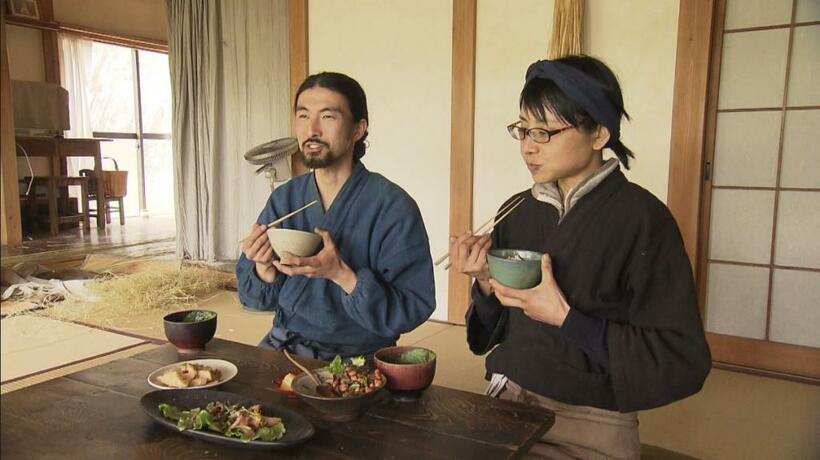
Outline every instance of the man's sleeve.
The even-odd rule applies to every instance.
[[[427,233],[417,207],[413,204],[404,208],[395,219],[385,218],[381,225],[380,235],[375,244],[385,249],[371,267],[356,268],[357,285],[349,295],[343,294],[342,303],[345,312],[359,324],[377,335],[385,337],[396,337],[417,327],[429,318],[435,309],[435,288],[431,255]]]
[[[278,274],[273,284],[268,283],[260,279],[256,273],[254,262],[247,259],[243,253],[237,263],[236,270],[238,285],[238,293],[241,304],[253,309],[270,311],[274,309],[278,300],[278,294],[286,277],[282,274]]]
[[[282,274],[278,274],[273,284],[261,280],[256,273],[255,262],[247,259],[243,252],[238,261],[236,267],[236,273],[238,284],[238,294],[241,303],[250,308],[260,310],[273,310],[277,304],[279,292],[287,277]],[[276,219],[277,215],[273,193],[271,195],[257,220],[257,224],[266,224]]]

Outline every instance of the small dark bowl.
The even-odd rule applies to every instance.
[[[378,397],[382,392],[384,385],[372,392],[355,396],[343,397],[325,397],[317,395],[315,382],[306,373],[296,377],[292,384],[293,391],[298,395],[300,399],[315,409],[323,420],[334,422],[347,422],[357,418],[368,410],[379,399]],[[331,375],[327,370],[321,368],[312,370],[323,381],[329,380]]]
[[[387,378],[387,388],[397,400],[414,400],[419,398],[422,392],[430,386],[434,378],[436,367],[436,354],[431,350],[422,347],[406,346],[395,346],[381,349],[375,353],[374,358],[376,366]],[[423,362],[408,360],[407,352],[426,353],[428,358]]]
[[[204,310],[186,310],[169,314],[164,317],[164,331],[168,340],[175,345],[180,353],[190,353],[199,351],[204,349],[205,344],[211,340],[215,333],[217,325],[217,319],[216,312]],[[201,321],[191,322],[184,322],[183,320],[188,313],[199,311],[213,313],[213,318]]]

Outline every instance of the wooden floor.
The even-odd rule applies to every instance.
[[[37,235],[32,239],[25,241],[20,247],[0,246],[0,266],[11,266],[21,262],[34,262],[49,266],[58,265],[62,266],[70,265],[74,262],[81,263],[87,254],[103,252],[112,252],[133,257],[148,255],[159,255],[165,253],[172,253],[175,249],[176,230],[173,216],[158,216],[149,218],[135,217],[126,219],[124,227],[113,221],[102,231],[93,226],[88,232],[79,227],[64,231],[53,237],[48,234]]]

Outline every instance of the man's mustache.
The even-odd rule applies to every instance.
[[[310,138],[303,142],[302,147],[303,151],[307,143],[315,143],[323,145],[327,147],[329,147],[330,146],[326,143],[317,138]]]

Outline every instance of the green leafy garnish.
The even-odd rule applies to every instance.
[[[397,358],[392,361],[396,364],[423,364],[431,361],[435,357],[428,350],[420,349],[414,349],[407,352],[401,353]]]
[[[180,411],[175,407],[165,403],[161,403],[159,406],[159,410],[164,417],[174,420],[179,420],[181,415]]]
[[[183,318],[183,322],[197,322],[209,320],[215,317],[217,315],[213,312],[207,311],[191,311]]]
[[[327,371],[335,375],[339,374],[344,371],[344,367],[341,356],[337,355],[330,364],[326,367]]]
[[[336,357],[332,360],[330,364],[325,367],[326,370],[334,375],[342,374],[345,370],[345,366],[342,359],[340,355],[336,355]],[[361,367],[365,366],[366,362],[364,356],[357,356],[349,359],[350,365],[354,367]]]
[[[259,404],[249,408],[241,407],[220,402],[212,402],[207,405],[206,409],[195,408],[188,410],[181,410],[177,407],[164,403],[158,405],[159,409],[163,416],[176,421],[177,428],[181,431],[188,430],[201,430],[205,429],[223,434],[229,437],[237,437],[244,442],[249,442],[254,440],[275,441],[284,436],[286,429],[280,418],[262,415]]]

